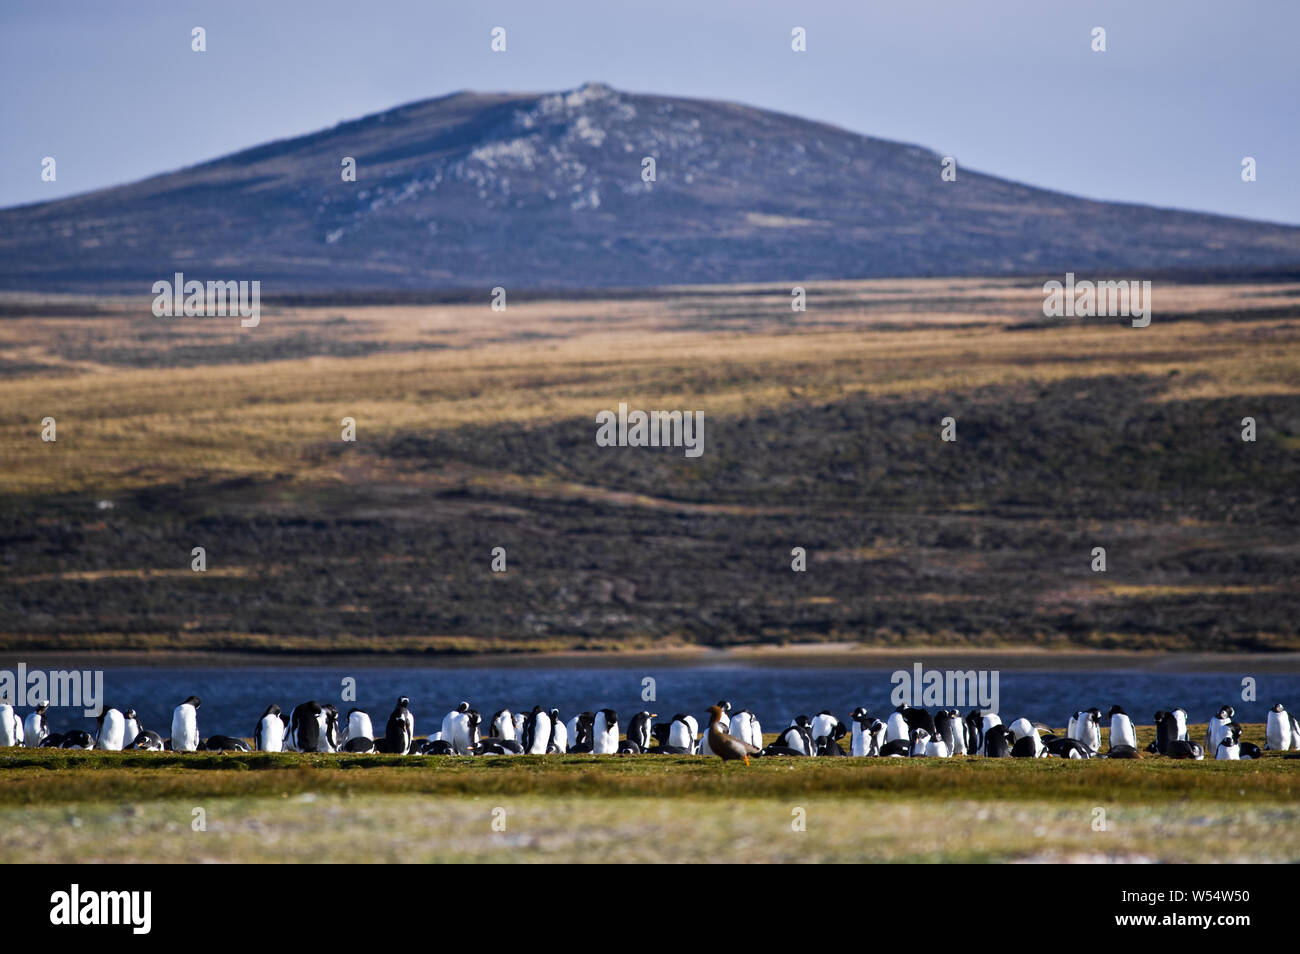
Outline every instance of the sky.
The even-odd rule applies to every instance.
[[[274,0],[83,2],[0,1],[0,208],[122,184],[409,102],[461,90],[555,91],[598,80],[624,90],[737,101],[832,123],[871,136],[918,144],[957,158],[959,166],[1078,195],[1300,224],[1300,58],[1292,48],[1300,27],[1300,4],[1292,0],[933,0],[886,3],[881,0],[649,0],[526,0],[522,2],[427,0]],[[506,27],[507,51],[491,52],[491,30]],[[807,52],[790,50],[791,29],[807,31]],[[190,50],[194,26],[206,29],[207,52]],[[1257,182],[1241,181],[1244,156],[1257,160]],[[1092,29],[1105,28],[1107,52],[1092,52]],[[41,181],[45,156],[56,158],[57,181]]]

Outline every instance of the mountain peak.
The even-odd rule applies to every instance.
[[[143,182],[41,205],[0,211],[0,288],[147,292],[152,282],[179,269],[199,279],[259,278],[267,292],[355,288],[418,289],[490,287],[580,288],[718,282],[777,282],[840,278],[1284,265],[1300,264],[1300,229],[1213,216],[1083,200],[960,169],[956,182],[940,179],[940,156],[924,148],[868,137],[809,120],[728,103],[622,92],[598,81],[542,94],[468,92],[412,103],[312,134],[262,146]],[[345,156],[356,160],[355,182],[339,174]]]

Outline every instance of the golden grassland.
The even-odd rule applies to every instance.
[[[635,407],[696,407],[706,395],[711,413],[745,412],[860,392],[875,395],[936,393],[1030,380],[1044,382],[1087,375],[1179,372],[1164,398],[1300,393],[1300,325],[1275,311],[1300,291],[1289,285],[1200,285],[1159,287],[1152,326],[1117,334],[1113,323],[1066,322],[1031,334],[989,333],[1026,322],[1041,322],[1041,292],[1020,282],[938,281],[844,283],[813,292],[807,314],[788,312],[788,290],[737,288],[732,294],[601,302],[522,302],[499,314],[479,304],[268,309],[257,329],[223,319],[154,319],[145,300],[86,304],[105,311],[84,317],[15,317],[0,323],[0,358],[46,370],[0,381],[0,444],[6,451],[0,493],[112,491],[164,481],[292,474],[298,480],[356,480],[357,473],[312,451],[338,438],[340,418],[353,416],[366,436],[390,436],[405,431],[589,416],[615,393]],[[60,342],[85,338],[101,353],[130,348],[136,361],[184,346],[229,350],[227,362],[181,367],[140,367],[66,356],[67,348],[50,341],[52,329]],[[394,352],[247,362],[252,346],[305,337],[391,346]],[[1161,323],[1161,312],[1184,315],[1265,308],[1260,320]],[[49,415],[60,421],[56,445],[40,442],[40,420]],[[433,343],[438,350],[400,351]]]

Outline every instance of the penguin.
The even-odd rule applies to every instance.
[[[965,735],[965,726],[957,709],[941,710],[935,716],[936,729],[947,745],[951,755],[965,755],[967,751]]]
[[[1292,745],[1290,715],[1279,701],[1267,712],[1266,733],[1266,750],[1287,751]]]
[[[472,754],[473,748],[481,738],[482,716],[478,710],[470,709],[465,715],[463,723],[464,734],[453,741],[458,753],[464,755]]]
[[[1047,754],[1051,756],[1070,759],[1091,759],[1095,753],[1086,745],[1075,738],[1059,738],[1051,737],[1042,740]]]
[[[899,707],[902,714],[910,729],[919,728],[924,729],[929,737],[935,736],[936,731],[934,717],[926,709],[911,707]]]
[[[409,708],[409,699],[404,696],[399,698],[386,724],[384,751],[392,754],[405,755],[410,752],[414,736],[414,718]]]
[[[774,744],[797,752],[802,755],[810,756],[815,755],[816,749],[810,730],[807,726],[796,723],[783,730],[777,737]]]
[[[1139,759],[1140,755],[1136,747],[1131,745],[1123,744],[1112,745],[1107,753],[1107,757],[1111,759]]]
[[[641,752],[649,749],[652,738],[651,731],[653,718],[658,715],[647,711],[642,711],[633,717],[628,726],[626,735],[627,741],[636,745]],[[733,718],[730,728],[741,728]],[[749,744],[747,739],[737,734],[737,737]]]
[[[469,702],[461,702],[456,708],[448,712],[443,718],[440,733],[440,739],[454,743],[458,725],[464,727],[463,734],[467,735],[467,722],[466,717],[470,709]]]
[[[1127,746],[1136,750],[1137,744],[1135,731],[1131,720],[1122,707],[1113,704],[1108,713],[1110,720],[1110,736],[1109,740],[1111,751],[1117,746]]]
[[[598,755],[605,754],[613,754],[617,752],[619,739],[618,717],[616,712],[611,709],[602,709],[595,713],[593,728],[593,753]]]
[[[886,724],[886,742],[902,740],[910,740],[910,728],[903,713],[903,707],[899,706],[888,718]]]
[[[1037,730],[1031,725],[1029,732],[1015,739],[1011,751],[1011,756],[1017,758],[1039,758],[1044,757],[1049,753]],[[1016,722],[1026,721],[1022,719]],[[1014,730],[1011,730],[1014,737]]]
[[[60,733],[50,733],[41,742],[39,747],[61,748],[64,736]]]
[[[765,757],[774,756],[797,757],[808,757],[809,753],[801,750],[788,747],[775,742],[761,749],[760,754]]]
[[[309,752],[327,751],[323,734],[323,708],[314,700],[300,704],[294,708],[290,720],[289,729],[290,751]]]
[[[172,721],[171,746],[173,751],[192,752],[197,750],[200,738],[197,722],[197,709],[202,705],[199,697],[192,695],[174,709]]]
[[[125,718],[122,712],[114,708],[103,708],[97,718],[98,729],[96,739],[96,748],[108,751],[121,751],[126,743],[125,734]]]
[[[1095,753],[1100,752],[1100,727],[1102,715],[1100,708],[1094,707],[1081,712],[1079,721],[1076,726],[1076,733],[1075,738],[1091,749]]]
[[[872,754],[872,742],[871,727],[874,722],[878,721],[869,716],[865,707],[858,706],[852,712],[850,717],[853,724],[850,739],[850,754],[855,757],[866,757]]]
[[[988,727],[984,732],[984,756],[992,758],[1008,757],[1011,755],[1012,737],[1009,729],[999,723]]]
[[[1240,759],[1257,759],[1261,758],[1263,754],[1258,745],[1248,742],[1241,742],[1238,740],[1239,755]]]
[[[0,747],[14,747],[23,745],[25,735],[22,720],[12,705],[5,703],[0,705]]]
[[[49,705],[49,700],[42,700],[33,712],[28,714],[25,726],[25,744],[30,747],[40,747],[45,738],[49,735],[47,716]]]
[[[1068,718],[1066,730],[1066,738],[1072,740],[1076,740],[1079,722],[1082,715],[1081,711],[1076,710]]]
[[[643,754],[642,748],[634,742],[624,739],[619,745],[616,752],[619,756],[636,755]]]
[[[513,741],[518,739],[514,722],[514,717],[509,709],[502,709],[494,713],[489,724],[489,729],[492,737]]]
[[[533,710],[526,715],[523,734],[520,740],[524,754],[530,754],[543,755],[547,753],[551,741],[552,727],[549,713],[538,706],[534,706]]]
[[[124,712],[124,729],[123,736],[124,744],[128,744],[134,740],[142,730],[135,708],[128,707]]]
[[[165,746],[163,740],[159,734],[150,730],[142,730],[131,743],[126,748],[130,750],[163,751]]]
[[[594,712],[585,711],[572,718],[566,727],[569,740],[567,752],[572,753],[589,753],[593,751]]]
[[[235,751],[246,752],[251,751],[250,746],[243,740],[224,735],[214,735],[203,741],[199,748],[200,751],[222,752],[227,751]]]
[[[1155,713],[1153,718],[1156,731],[1156,738],[1148,747],[1148,751],[1163,754],[1167,753],[1169,744],[1176,737],[1177,729],[1176,720],[1172,713],[1161,710]]]
[[[927,747],[932,737],[928,731],[924,728],[916,727],[911,730],[910,735],[911,746],[909,751],[910,757],[921,757],[925,756]]]
[[[743,709],[732,715],[729,733],[750,745],[762,749],[761,731],[757,718],[747,709]]]
[[[278,752],[284,751],[285,724],[279,706],[275,704],[270,704],[255,728],[254,735],[254,746],[257,751]]]
[[[827,710],[822,710],[812,721],[810,732],[814,740],[824,735],[833,741],[837,741],[848,734],[848,728]]]
[[[1173,736],[1170,741],[1187,741],[1189,737],[1187,722],[1187,711],[1182,707],[1175,707],[1170,713],[1174,718],[1175,727]]]
[[[828,736],[823,735],[818,737],[814,740],[815,750],[815,755],[821,757],[847,757],[847,755],[837,741]]]
[[[348,711],[347,722],[341,734],[341,739],[344,744],[352,738],[361,738],[374,740],[373,725],[368,713],[358,708],[353,708]]]
[[[1166,753],[1170,758],[1200,760],[1204,759],[1204,750],[1200,744],[1186,740],[1175,740],[1170,742]]]
[[[927,757],[947,758],[951,756],[951,748],[949,743],[940,732],[936,731],[936,733],[930,737],[926,743],[924,754]],[[936,720],[936,730],[938,727]],[[946,711],[942,714],[947,715]]]
[[[991,712],[980,712],[981,722],[981,736],[986,737],[992,728],[1003,725],[998,713],[989,711]]]
[[[1300,723],[1294,714],[1289,714],[1291,729],[1291,745],[1293,749],[1300,749]]]
[[[1215,715],[1207,724],[1205,740],[1205,752],[1217,752],[1219,743],[1224,737],[1235,713],[1233,707],[1226,705],[1221,707]]]
[[[968,713],[965,718],[966,738],[966,749],[968,754],[977,755],[981,753],[984,746],[983,723],[981,713],[976,709]]]
[[[318,719],[320,725],[322,745],[321,751],[330,752],[338,751],[341,744],[338,727],[339,715],[337,707],[331,704],[326,704],[321,707],[321,713]]]
[[[87,750],[93,748],[94,743],[89,733],[82,730],[73,730],[64,734],[61,739],[60,748],[65,749],[78,749]]]
[[[524,747],[522,743],[513,739],[505,739],[497,737],[487,737],[479,740],[474,747],[473,752],[474,756],[493,755],[513,755],[524,754]]]
[[[1216,760],[1240,760],[1240,747],[1234,738],[1230,735],[1225,735],[1220,741],[1216,750]]]
[[[1035,733],[1035,728],[1033,723],[1024,716],[1011,722],[1008,727],[1016,742]]]
[[[879,755],[883,757],[910,757],[911,751],[911,743],[910,739],[894,739],[886,741],[884,745],[880,748]]]
[[[568,750],[568,732],[566,724],[561,720],[559,710],[553,708],[550,712],[551,722],[551,738],[547,750],[547,754],[565,754]]]
[[[451,742],[444,740],[426,740],[421,744],[419,754],[426,755],[456,755],[457,753],[454,746]]]
[[[668,736],[668,744],[679,749],[684,749],[690,754],[695,754],[697,750],[696,738],[698,731],[698,725],[694,717],[687,714],[677,713],[672,719]]]
[[[370,738],[358,735],[352,735],[343,744],[342,751],[351,754],[372,754],[377,752],[374,740]]]

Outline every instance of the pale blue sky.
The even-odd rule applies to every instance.
[[[63,196],[130,181],[408,102],[461,89],[547,91],[599,80],[627,90],[734,100],[831,122],[862,133],[919,144],[956,156],[964,167],[1082,195],[1300,223],[1300,58],[1294,53],[1300,10],[1296,0],[1096,0],[929,0],[925,2],[712,0],[460,2],[433,0],[351,2],[276,0],[73,2],[3,0],[0,13],[0,207]],[[490,53],[489,30],[498,24],[508,29],[509,51]],[[1107,28],[1109,52],[1095,55],[1088,47],[1092,26]],[[1243,184],[1239,164],[1246,154],[1258,159],[1259,182]],[[190,52],[190,29],[199,24],[207,29],[208,52]],[[790,52],[790,28],[808,29],[808,53]],[[47,154],[57,159],[57,183],[40,181],[40,161]]]

